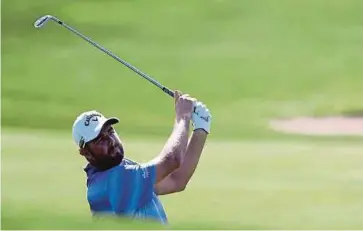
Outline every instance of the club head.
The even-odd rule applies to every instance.
[[[48,15],[44,16],[35,21],[34,25],[36,27],[34,28],[39,28],[43,26],[52,16],[51,15]]]

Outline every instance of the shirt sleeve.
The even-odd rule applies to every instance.
[[[156,167],[153,165],[147,165],[143,166],[137,165],[119,165],[111,170],[109,177],[108,189],[110,200],[111,205],[115,211],[120,212],[132,212],[136,210],[152,200],[153,195],[154,191],[154,185],[156,181]]]

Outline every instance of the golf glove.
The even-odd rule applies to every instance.
[[[192,116],[192,124],[194,128],[193,130],[201,129],[205,130],[208,134],[210,133],[211,121],[212,118],[211,113],[210,113],[208,108],[202,103],[198,101],[197,101],[194,106],[194,110]]]

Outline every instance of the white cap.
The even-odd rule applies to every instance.
[[[99,134],[101,130],[106,123],[111,124],[115,124],[119,122],[119,119],[114,117],[108,118],[105,117],[105,116],[98,112],[94,110],[90,111],[88,111],[84,112],[77,117],[73,125],[72,131],[73,139],[78,146],[83,148],[85,144],[90,141],[96,138]]]

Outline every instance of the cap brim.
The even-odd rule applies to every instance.
[[[110,117],[112,118],[108,118],[103,125],[103,126],[106,125],[111,125],[119,123],[119,119],[115,117]]]

